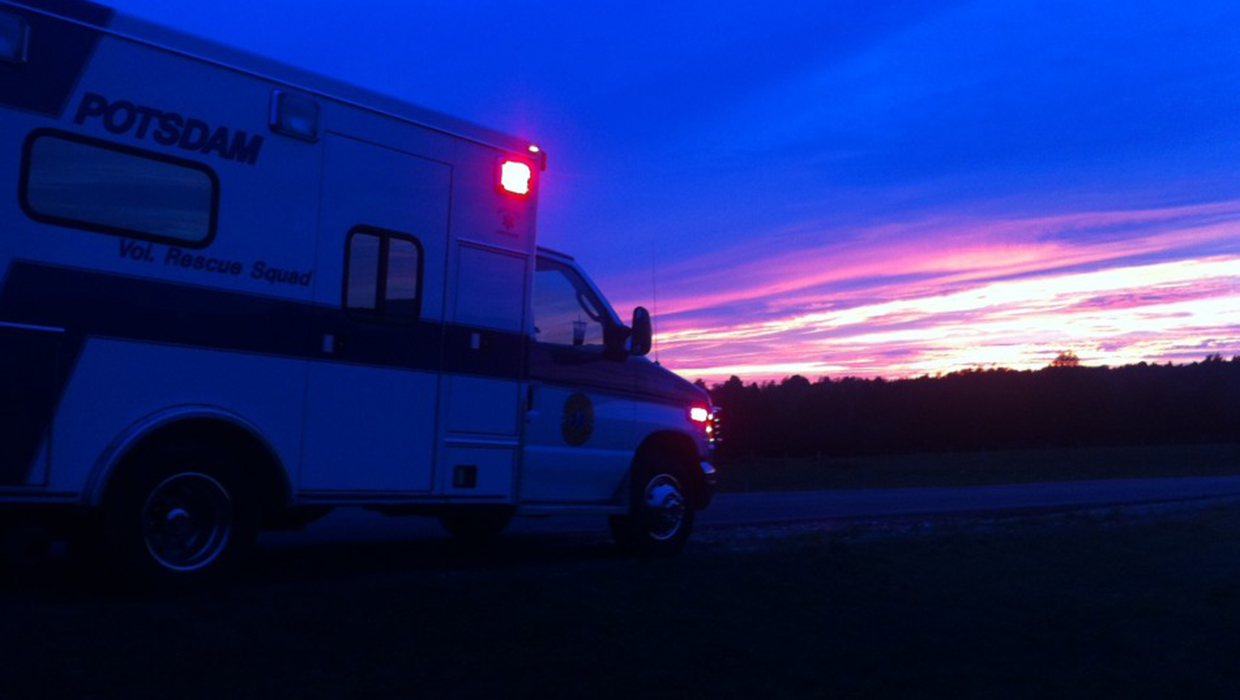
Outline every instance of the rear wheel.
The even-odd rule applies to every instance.
[[[252,495],[237,466],[224,457],[189,453],[158,455],[138,466],[110,487],[104,506],[103,545],[113,572],[125,581],[141,584],[171,584],[200,581],[233,567],[251,548],[257,531]]]
[[[630,511],[628,515],[612,517],[610,523],[613,536],[619,545],[642,556],[665,556],[677,554],[687,541],[693,525],[695,513],[690,504],[681,466],[671,455],[661,454],[643,461],[634,472],[630,502]]]

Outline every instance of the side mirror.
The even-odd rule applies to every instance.
[[[651,317],[648,310],[639,306],[633,312],[631,327],[630,346],[629,353],[634,356],[644,356],[650,352],[653,338]]]

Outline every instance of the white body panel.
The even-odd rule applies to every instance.
[[[109,446],[134,428],[159,419],[160,415],[189,407],[204,407],[229,413],[241,420],[262,426],[264,440],[295,464],[301,453],[301,418],[297,406],[304,405],[305,364],[281,358],[103,339],[88,341],[61,399],[53,445],[54,460],[48,489],[54,492],[80,492],[89,484]],[[221,382],[221,378],[244,376],[244,382]]]

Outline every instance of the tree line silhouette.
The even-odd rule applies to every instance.
[[[774,382],[744,384],[737,376],[709,388],[714,403],[721,408],[721,456],[844,456],[933,451],[995,450],[1052,447],[1129,446],[1240,442],[1240,355],[1228,361],[1214,354],[1204,361],[1182,365],[1140,363],[1115,368],[1082,366],[1074,355],[1063,353],[1049,366],[1040,370],[972,369],[944,375],[895,380],[847,378],[810,380],[798,375]]]

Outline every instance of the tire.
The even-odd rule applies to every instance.
[[[103,553],[114,581],[122,584],[173,586],[206,581],[234,568],[252,548],[257,532],[255,502],[236,462],[223,455],[186,451],[158,454],[137,465],[110,488],[103,509]]]
[[[512,508],[463,508],[456,512],[445,513],[437,517],[441,525],[454,539],[473,546],[495,541],[512,520],[514,513]]]
[[[613,516],[610,520],[611,532],[617,544],[629,551],[642,557],[659,557],[675,555],[682,550],[690,535],[696,514],[690,504],[684,472],[678,460],[667,454],[658,454],[638,462],[631,485],[630,510],[629,515]]]

